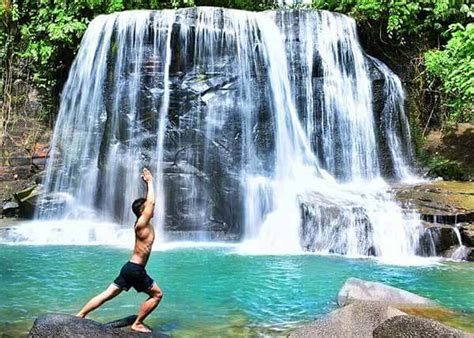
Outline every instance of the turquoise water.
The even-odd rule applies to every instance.
[[[383,265],[372,260],[350,259],[339,257],[310,255],[282,256],[246,256],[233,253],[233,248],[190,248],[154,252],[148,265],[147,270],[165,292],[163,302],[147,321],[150,326],[177,336],[210,335],[250,335],[260,332],[275,334],[281,333],[306,321],[319,317],[335,308],[335,298],[339,289],[347,278],[354,277],[384,282],[436,300],[449,308],[474,313],[474,265],[469,263],[446,263],[429,266],[405,267]],[[122,264],[129,259],[130,250],[100,246],[16,246],[0,245],[0,333],[5,336],[26,333],[37,315],[47,312],[57,312],[75,314],[88,299],[110,284],[117,274]],[[135,313],[145,296],[132,291],[123,293],[89,316],[93,319],[107,321]]]

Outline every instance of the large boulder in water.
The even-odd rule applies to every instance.
[[[388,319],[378,326],[373,332],[373,337],[474,337],[474,335],[446,326],[436,321],[420,317],[405,315],[401,316],[396,316]]]
[[[440,305],[434,301],[424,297],[419,296],[413,293],[377,282],[372,282],[350,277],[345,283],[339,292],[337,298],[337,302],[339,306],[344,306],[349,304],[354,301],[372,301],[385,303],[394,306],[399,306],[403,307],[408,306],[434,307]]]
[[[425,316],[439,316],[442,312],[451,317],[454,313],[441,307],[433,301],[406,291],[388,286],[381,283],[369,282],[354,278],[350,278],[343,286],[338,296],[338,304],[343,307],[334,311],[327,316],[302,327],[292,332],[289,337],[430,337],[472,337],[472,335],[429,319],[410,315],[409,313],[419,314]]]
[[[291,333],[289,337],[370,337],[374,329],[389,318],[396,316],[404,315],[404,313],[396,309],[386,305],[373,302],[356,302],[333,312],[326,317],[318,320]]]
[[[135,332],[128,330],[124,330],[117,328],[117,322],[113,322],[109,324],[102,324],[92,320],[77,317],[69,315],[59,314],[46,314],[38,317],[35,321],[29,333],[29,337],[35,338],[46,337],[95,337],[99,338],[126,337],[155,337],[164,338],[169,336],[159,332],[153,332],[149,334]],[[121,321],[118,326],[129,325],[129,320]],[[131,318],[130,316],[125,319]]]

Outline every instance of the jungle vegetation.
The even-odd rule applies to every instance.
[[[400,69],[409,68],[408,74],[399,74],[404,82],[414,96],[415,104],[410,106],[410,119],[416,126],[421,139],[430,128],[443,128],[457,122],[473,121],[474,68],[474,4],[469,1],[459,0],[315,0],[307,7],[342,12],[355,18],[362,34],[372,37],[367,41],[375,41],[373,46],[368,46],[369,54],[373,49],[375,54],[397,71],[397,62]],[[12,90],[14,81],[19,78],[35,87],[39,92],[42,105],[41,116],[48,121],[54,121],[61,89],[66,79],[68,71],[89,22],[97,15],[131,9],[157,9],[209,5],[258,11],[275,8],[279,5],[271,0],[105,0],[0,0],[0,98],[2,127],[6,127],[6,122],[15,111],[15,100]]]

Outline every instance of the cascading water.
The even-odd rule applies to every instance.
[[[459,230],[457,226],[456,225],[452,228],[456,236],[459,245],[454,251],[451,255],[451,258],[455,260],[465,260],[467,256],[468,256],[470,251],[469,250],[466,246],[464,246],[462,242],[462,238]]]
[[[383,75],[384,81],[384,94],[385,100],[381,114],[381,124],[382,128],[390,154],[392,160],[394,175],[396,178],[404,180],[405,182],[418,180],[411,170],[408,164],[412,159],[413,151],[410,142],[400,142],[403,140],[411,140],[411,134],[404,108],[405,97],[402,85],[400,79],[384,64],[375,58],[371,58]]]
[[[358,42],[354,21],[346,16],[323,11],[287,10],[258,13],[212,8],[196,8],[171,11],[132,11],[97,17],[88,27],[63,93],[45,185],[48,194],[38,211],[38,219],[83,217],[87,211],[99,218],[126,224],[134,222],[128,205],[141,194],[138,181],[140,168],[145,165],[155,172],[159,203],[156,211],[158,227],[165,234],[195,234],[194,238],[207,239],[232,234],[243,239],[242,250],[254,252],[297,252],[306,250],[354,255],[373,254],[389,258],[399,258],[416,254],[421,229],[418,214],[405,214],[391,197],[383,177],[405,179],[411,176],[408,163],[410,136],[403,105],[403,90],[397,77],[381,62],[365,55]],[[72,195],[72,201],[60,206],[51,198],[60,192]],[[383,83],[381,108],[373,106],[377,81]]]

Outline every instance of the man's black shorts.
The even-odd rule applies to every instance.
[[[132,287],[138,292],[142,292],[147,290],[151,288],[154,282],[153,280],[147,273],[144,266],[139,264],[135,263],[129,261],[122,266],[119,276],[114,280],[113,284],[124,291],[128,291]]]

